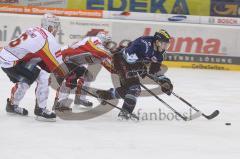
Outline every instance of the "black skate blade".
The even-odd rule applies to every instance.
[[[118,116],[116,120],[120,122],[130,122],[137,123],[141,121],[136,119],[132,119],[128,118],[130,119],[120,118]]]
[[[59,108],[55,109],[55,112],[62,112],[60,113],[68,112],[72,112],[72,108],[66,107],[64,108]]]
[[[28,114],[26,114],[26,115],[12,112],[7,112],[6,111],[7,115],[12,116],[17,116],[28,117]]]
[[[74,105],[79,107],[80,108],[81,108],[85,109],[83,108],[87,109],[91,109],[93,106],[93,104],[89,105],[88,105],[81,103],[74,103]]]
[[[78,107],[78,109],[89,110],[93,108],[93,106],[87,106],[81,105],[77,105]]]
[[[129,119],[118,117],[117,116],[116,120],[121,122],[125,122],[129,121]]]
[[[35,116],[35,120],[45,122],[56,122],[56,118],[46,118],[39,116]]]
[[[129,122],[130,121],[135,122],[139,122],[140,121],[139,117],[135,116],[131,116],[128,118],[123,117],[119,116],[117,118],[118,121],[123,122]]]

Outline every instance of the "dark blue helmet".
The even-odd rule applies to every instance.
[[[162,29],[159,31],[155,32],[154,36],[155,40],[157,40],[169,43],[171,38],[171,37],[168,32]]]

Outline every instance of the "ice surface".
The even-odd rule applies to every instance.
[[[139,122],[123,122],[116,120],[118,110],[115,109],[108,113],[90,120],[80,121],[67,121],[58,118],[56,123],[39,122],[34,120],[33,110],[35,102],[34,92],[35,84],[29,90],[21,104],[29,110],[29,117],[10,116],[6,114],[5,109],[6,99],[9,95],[12,84],[4,73],[0,70],[0,85],[1,91],[0,100],[1,104],[0,111],[0,158],[3,159],[69,159],[121,159],[125,158],[150,159],[174,159],[178,158],[193,159],[201,159],[205,158],[218,159],[240,159],[240,72],[235,72],[185,69],[176,69],[170,68],[166,75],[173,81],[175,92],[187,99],[195,106],[207,114],[209,114],[216,109],[220,109],[220,114],[216,119],[209,121],[201,117],[193,121],[188,122],[173,120],[175,121],[161,120],[143,120]],[[158,112],[160,107],[166,114],[171,112],[153,97],[139,98],[135,112],[148,113]],[[106,89],[111,87],[111,80],[109,74],[103,69],[92,86]],[[188,112],[188,108],[175,98],[163,95],[159,96],[181,112]],[[53,103],[55,92],[51,88],[51,93],[49,101],[49,108]],[[226,126],[225,122],[231,122],[232,126]],[[95,104],[98,101],[94,100]]]

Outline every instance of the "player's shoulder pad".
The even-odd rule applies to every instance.
[[[145,53],[149,51],[149,48],[152,47],[152,40],[153,40],[151,36],[141,36],[143,37],[139,37],[141,38],[139,39],[141,43],[142,48],[145,49]]]
[[[47,39],[48,36],[52,34],[43,28],[39,27],[30,27],[32,28],[28,28],[26,31],[26,33],[32,37],[32,38],[36,37],[40,38]]]

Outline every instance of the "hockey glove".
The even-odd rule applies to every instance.
[[[75,88],[77,85],[77,78],[78,80],[76,73],[77,72],[72,72],[67,76],[66,81],[66,87],[67,87],[71,89]]]
[[[173,90],[173,86],[170,79],[163,75],[162,75],[160,76],[159,76],[155,78],[156,82],[160,84],[162,92],[170,96]]]

